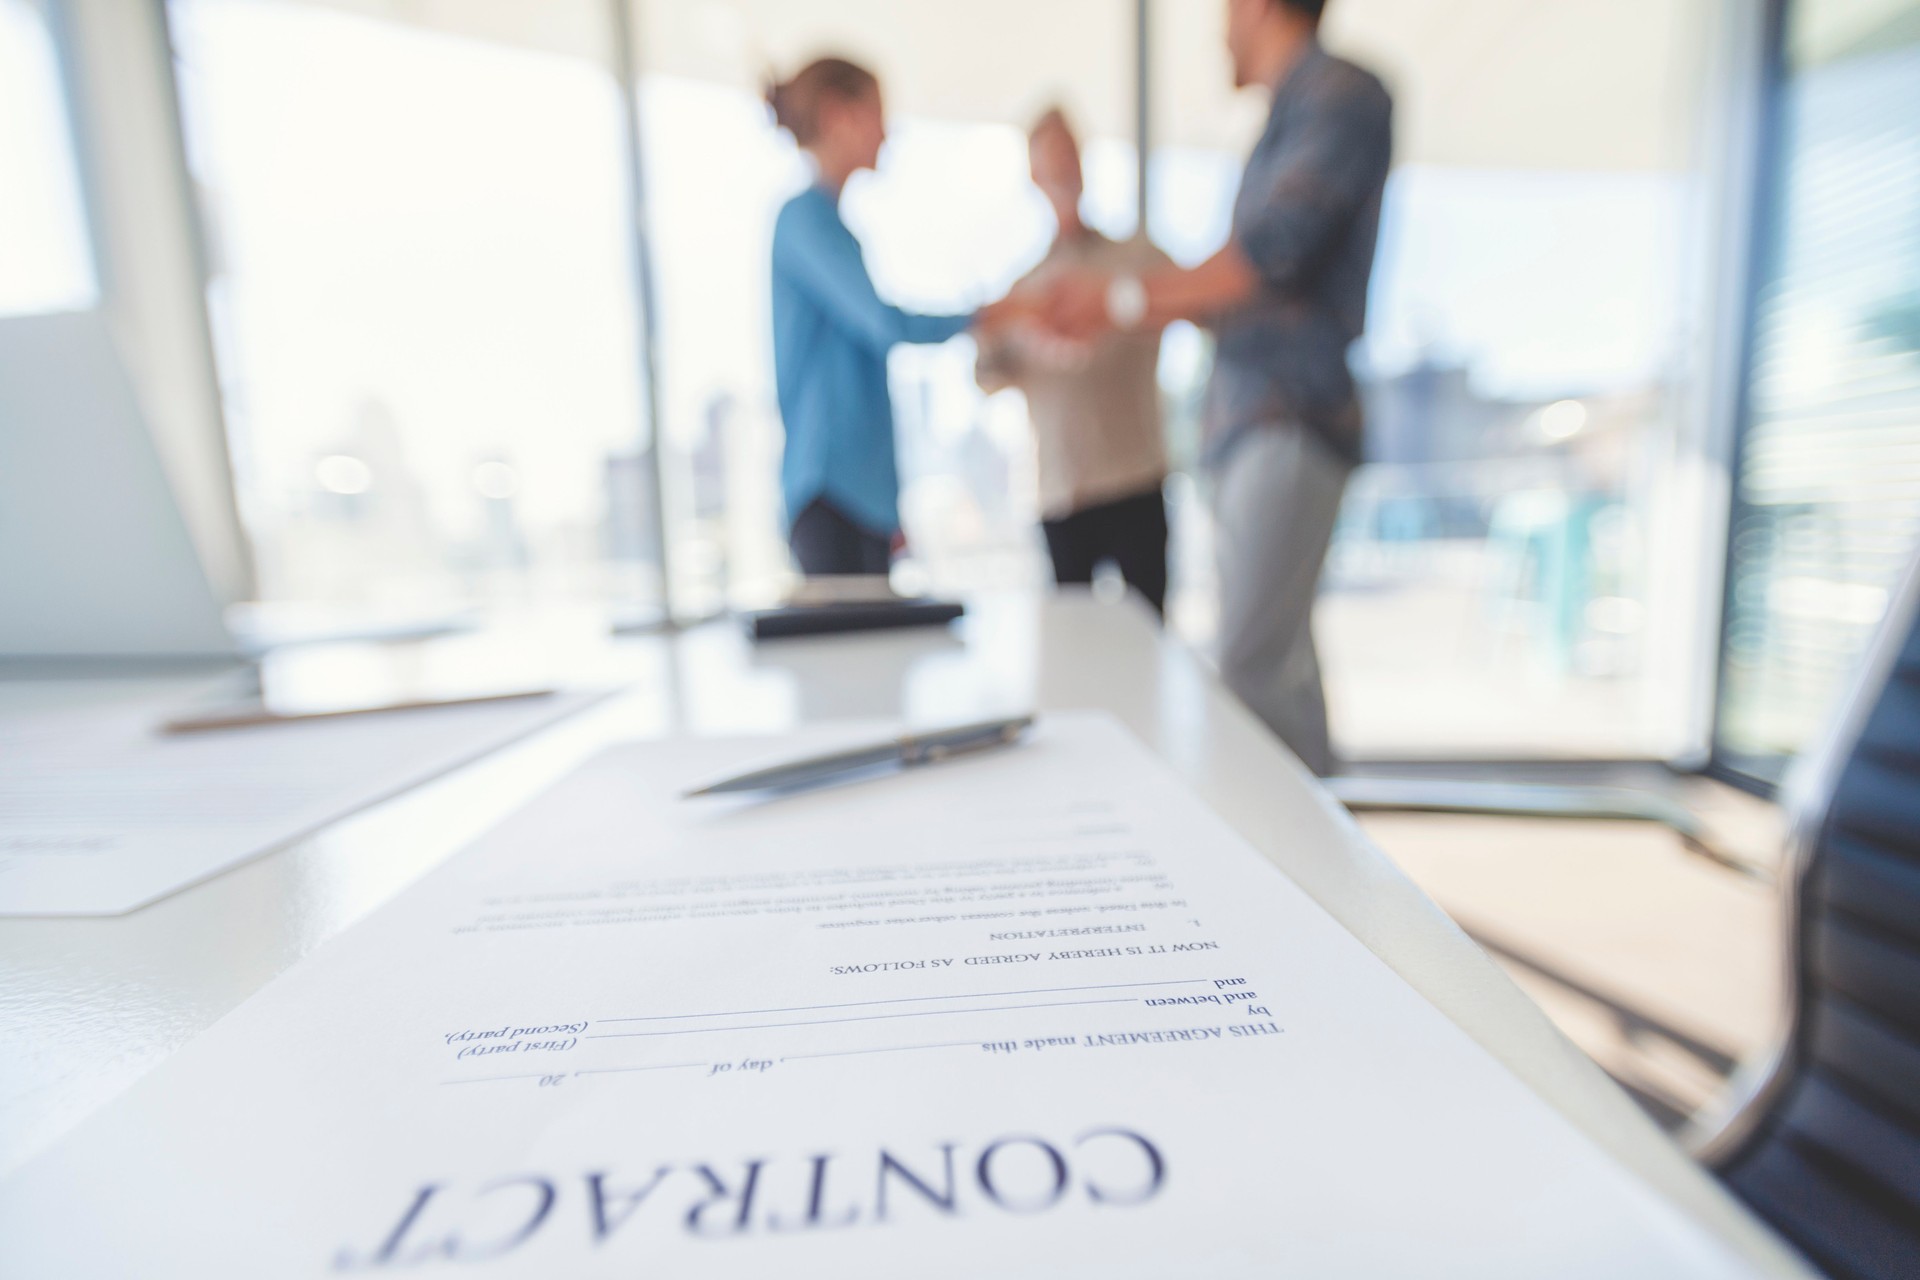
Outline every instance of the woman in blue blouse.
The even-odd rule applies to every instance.
[[[879,84],[871,72],[839,58],[822,58],[766,93],[776,119],[813,158],[817,182],[785,204],[776,221],[772,257],[772,310],[778,403],[786,432],[782,480],[792,551],[805,575],[886,574],[900,525],[893,416],[887,378],[886,353],[898,342],[941,344],[971,327],[1001,320],[1004,302],[972,314],[937,316],[911,314],[880,299],[865,268],[860,247],[840,217],[837,202],[851,174],[875,166],[886,132]]]

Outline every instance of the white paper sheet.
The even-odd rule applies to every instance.
[[[62,1145],[0,1185],[0,1271],[10,1276],[911,1276],[1716,1277],[1743,1274],[1734,1258],[1572,1129],[1219,821],[1114,723],[1055,715],[1028,745],[878,781],[767,802],[679,802],[675,787],[760,750],[666,743],[611,749],[239,1010]]]
[[[179,706],[167,699],[19,713],[0,718],[0,915],[120,915],[236,865],[350,813],[481,756],[606,696],[605,690],[175,735],[157,733],[156,724]]]

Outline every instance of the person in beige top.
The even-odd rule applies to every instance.
[[[1025,392],[1036,440],[1042,523],[1057,583],[1088,583],[1100,562],[1113,561],[1129,586],[1163,612],[1167,583],[1167,523],[1161,487],[1168,471],[1156,377],[1159,332],[1110,333],[1090,343],[1069,343],[1038,332],[1015,330],[980,339],[977,380],[989,393],[1012,386]],[[1116,243],[1084,224],[1079,214],[1083,183],[1078,141],[1062,112],[1053,108],[1034,125],[1029,140],[1032,179],[1054,208],[1059,230],[1044,260],[1012,289],[1011,298],[1039,294],[1062,271],[1137,273],[1168,265],[1168,258],[1144,239]]]

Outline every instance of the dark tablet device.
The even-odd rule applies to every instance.
[[[964,615],[964,605],[954,601],[898,599],[882,601],[854,601],[786,606],[742,615],[750,637],[758,640],[911,627],[943,626]]]

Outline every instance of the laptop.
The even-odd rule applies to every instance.
[[[222,603],[207,578],[103,315],[79,313],[0,318],[0,658],[198,659],[232,657],[234,648],[222,619]]]

